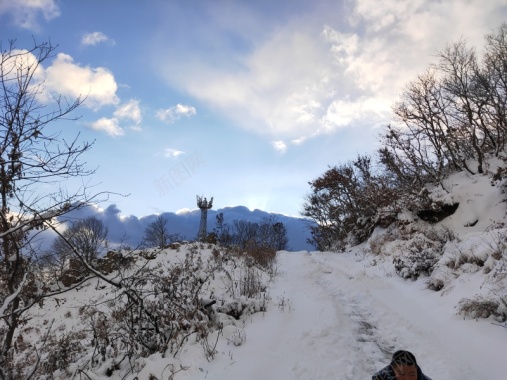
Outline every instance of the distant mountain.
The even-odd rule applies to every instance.
[[[109,231],[108,238],[113,243],[124,242],[132,247],[136,247],[142,240],[146,227],[160,216],[155,214],[139,218],[135,216],[120,216],[121,210],[114,203],[102,211],[93,207],[88,207],[66,214],[66,220],[76,220],[94,216],[103,222]],[[216,215],[223,212],[225,223],[232,227],[234,220],[242,220],[259,223],[263,218],[274,216],[278,222],[282,222],[287,229],[288,243],[288,250],[294,251],[311,250],[315,248],[305,241],[311,237],[308,227],[309,221],[305,219],[267,212],[257,209],[252,211],[243,206],[237,206],[208,211],[208,232],[212,232],[216,225]],[[180,234],[184,240],[193,240],[197,237],[201,214],[199,209],[181,213],[165,212],[161,214],[167,221],[168,230],[172,234]]]

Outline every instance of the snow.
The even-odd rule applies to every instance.
[[[211,362],[197,360],[192,369],[181,374],[181,379],[350,379],[368,378],[377,370],[388,364],[392,353],[400,348],[414,352],[424,373],[434,379],[499,379],[505,376],[504,362],[507,345],[507,329],[496,326],[489,321],[469,321],[455,315],[453,307],[442,295],[426,288],[424,279],[412,282],[403,281],[391,271],[388,259],[374,266],[353,251],[338,255],[334,253],[283,252],[279,254],[280,267],[284,270],[271,289],[272,307],[268,312],[251,316],[244,327],[246,342],[237,348],[222,339],[217,347],[220,354]],[[155,367],[142,372],[156,374]]]
[[[388,363],[393,352],[399,349],[406,349],[414,352],[424,373],[434,379],[502,379],[505,373],[504,362],[507,345],[507,329],[493,324],[491,320],[465,320],[454,312],[456,301],[471,288],[476,289],[481,279],[470,277],[463,281],[463,287],[459,292],[445,294],[429,290],[426,285],[427,278],[411,281],[404,280],[394,273],[392,262],[388,257],[372,259],[355,249],[343,254],[311,252],[278,252],[279,275],[269,289],[270,302],[267,311],[255,313],[240,321],[232,320],[224,328],[217,345],[218,354],[210,361],[204,358],[202,346],[189,344],[177,358],[163,358],[157,354],[143,361],[144,368],[137,375],[139,379],[147,379],[151,373],[159,379],[168,379],[170,374],[169,365],[189,367],[184,371],[178,372],[174,379],[206,379],[210,380],[251,379],[366,379]],[[51,316],[71,330],[75,321],[62,315],[65,309],[48,300],[54,313],[47,312],[39,316],[47,319]],[[85,303],[86,292],[80,291],[67,298],[68,307],[76,314],[74,304]],[[87,288],[99,293],[96,284],[92,283]],[[104,375],[91,378],[104,379],[109,378]],[[112,379],[123,378],[118,372]]]
[[[373,253],[368,243],[349,249],[346,253],[324,252],[278,252],[277,257],[277,276],[269,284],[266,298],[250,305],[252,312],[238,320],[223,314],[217,314],[224,326],[222,331],[213,333],[208,339],[208,344],[217,350],[211,359],[205,355],[202,343],[191,339],[177,356],[156,354],[138,361],[139,372],[127,374],[117,371],[109,378],[104,369],[87,373],[87,378],[95,380],[116,379],[149,379],[151,374],[159,380],[306,379],[370,379],[372,374],[389,363],[392,353],[401,349],[412,351],[424,373],[433,379],[445,380],[466,379],[504,379],[507,347],[507,326],[491,317],[487,319],[464,319],[455,308],[463,298],[488,297],[500,290],[504,292],[506,284],[505,261],[494,259],[494,251],[500,249],[506,255],[506,204],[500,186],[493,186],[487,176],[470,176],[460,173],[450,178],[447,183],[452,192],[447,198],[461,203],[456,213],[436,225],[436,229],[455,231],[459,238],[444,245],[444,252],[431,276],[422,276],[415,280],[402,279],[396,272],[392,259],[402,254],[416,239],[398,239],[384,246],[381,252]],[[93,279],[86,288],[62,295],[60,299],[47,299],[43,309],[36,308],[31,311],[31,323],[38,327],[39,336],[46,333],[49,320],[54,318],[57,331],[72,330],[79,326],[78,309],[92,297],[104,303],[111,289]],[[216,297],[224,289],[223,280],[219,275],[209,289]],[[178,256],[171,250],[165,250],[155,261]],[[428,285],[439,279],[444,287],[439,291],[431,290]],[[388,229],[378,229],[371,239],[378,239],[388,233]],[[211,248],[206,248],[200,253],[205,257],[211,255]],[[475,219],[479,222],[470,228],[464,226]],[[207,294],[202,294],[203,300],[213,299]],[[477,264],[477,259],[485,263],[483,267]]]
[[[507,349],[507,328],[490,318],[477,320],[465,319],[457,313],[456,307],[462,298],[471,298],[478,294],[488,295],[491,289],[484,273],[476,268],[467,270],[467,263],[459,268],[439,293],[428,288],[429,277],[421,277],[415,281],[405,280],[396,274],[391,257],[400,253],[395,243],[390,254],[374,256],[369,253],[366,245],[352,248],[347,253],[319,252],[278,252],[278,261],[280,274],[269,289],[270,301],[267,312],[254,314],[237,327],[246,336],[243,344],[236,346],[224,335],[217,345],[218,354],[209,362],[195,351],[189,350],[181,354],[180,360],[188,369],[177,374],[176,379],[198,380],[270,379],[368,379],[375,372],[389,363],[392,353],[401,348],[413,352],[424,373],[434,379],[505,379],[505,353]],[[505,196],[499,186],[493,186],[487,176],[472,176],[459,172],[448,179],[446,185],[452,189],[452,197],[445,200],[461,203],[458,210],[435,227],[452,229],[460,238],[458,247],[447,247],[440,268],[447,268],[446,261],[454,249],[467,257],[478,255],[487,262],[490,258],[492,242],[499,240],[483,231],[506,220]],[[147,376],[150,372],[162,380],[162,362],[152,362],[139,374]],[[494,231],[505,239],[504,229]],[[477,224],[472,227],[464,227],[476,220]]]

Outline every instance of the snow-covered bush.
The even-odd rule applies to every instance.
[[[260,298],[248,298],[243,296],[230,301],[224,301],[216,307],[216,312],[226,314],[238,320],[243,316],[253,314],[259,312],[263,312],[267,310],[268,299],[267,296]]]
[[[255,258],[249,254],[225,251],[218,247],[206,248],[198,244],[189,244],[177,252],[169,249],[152,251],[133,252],[131,265],[106,274],[99,272],[96,287],[89,281],[81,289],[76,302],[61,300],[57,304],[57,317],[63,322],[54,330],[47,321],[37,329],[26,327],[26,335],[17,337],[16,352],[12,352],[12,367],[8,369],[19,378],[24,378],[37,361],[41,362],[36,374],[41,379],[69,378],[76,375],[91,378],[118,374],[122,377],[142,371],[148,357],[158,355],[164,358],[177,356],[188,344],[196,344],[202,348],[201,355],[208,360],[214,359],[218,337],[223,335],[223,328],[236,329],[237,320],[254,313],[266,311],[269,300],[266,289],[274,273],[276,259],[270,251],[262,266],[259,255]],[[69,330],[67,325],[74,316],[80,321]],[[240,334],[233,339],[236,345],[246,338]],[[29,348],[33,342],[37,343],[37,351]],[[69,310],[78,310],[70,315]]]
[[[469,234],[460,240],[451,241],[446,244],[443,249],[443,254],[436,265],[429,281],[429,288],[436,290],[440,290],[448,284],[455,278],[466,273],[474,273],[482,270],[486,275],[485,280],[489,282],[496,282],[501,272],[500,268],[507,255],[507,245],[506,241],[507,235],[506,228],[492,230],[482,233]]]
[[[503,322],[507,320],[507,303],[501,301],[497,299],[489,299],[479,296],[478,296],[473,299],[469,299],[465,298],[461,300],[457,306],[458,314],[462,314],[464,318],[474,319],[494,317],[497,321]]]
[[[268,297],[266,293],[267,288],[272,275],[260,269],[252,260],[249,256],[234,256],[222,267],[225,275],[222,279],[230,299],[222,299],[217,305],[216,312],[223,313],[238,319],[242,316],[266,310],[268,301]]]
[[[428,288],[435,291],[440,291],[448,284],[458,276],[454,270],[446,266],[439,265],[437,263],[428,281]]]
[[[393,261],[397,274],[406,279],[417,279],[421,275],[430,275],[439,257],[437,253],[431,250],[422,250],[409,253],[405,256],[399,256],[394,258]]]
[[[106,349],[100,348],[108,354],[115,355],[122,351],[130,357],[145,357],[157,352],[174,354],[180,350],[188,336],[195,334],[204,339],[209,332],[218,327],[211,316],[211,309],[201,302],[201,291],[219,268],[219,264],[213,259],[204,260],[196,248],[188,250],[183,261],[164,264],[160,260],[155,266],[142,268],[133,276],[128,276],[122,279],[126,289],[120,289],[115,302],[107,312],[106,323],[103,318],[88,317],[94,333],[108,327]],[[98,337],[93,337],[97,341]]]
[[[228,343],[228,344],[232,344],[235,346],[241,346],[246,340],[246,334],[244,330],[242,329],[236,328],[229,337],[226,338]]]
[[[368,246],[371,252],[375,255],[388,255],[393,251],[393,247],[389,244],[399,240],[403,240],[404,236],[397,224],[392,224],[384,229],[377,228],[373,233],[368,242]]]
[[[432,272],[435,265],[441,257],[442,245],[443,245],[441,241],[432,240],[421,233],[417,233],[410,239],[403,242],[397,241],[401,244],[402,252],[394,256],[393,261],[397,274],[406,279],[416,279],[421,275],[430,275]]]
[[[38,378],[45,379],[43,378],[53,379],[54,372],[61,374],[62,378],[69,376],[68,366],[79,358],[85,350],[85,348],[81,343],[81,341],[85,336],[84,332],[80,331],[76,332],[64,332],[59,336],[55,333],[50,334],[43,349],[44,354],[43,357],[42,364],[38,369]]]
[[[368,244],[371,252],[375,255],[379,256],[380,255],[384,253],[382,249],[390,240],[391,242],[390,235],[386,233],[384,234],[379,234],[372,237],[368,240]]]
[[[507,228],[493,228],[488,231],[466,235],[461,240],[448,243],[444,248],[444,253],[437,264],[429,280],[429,288],[438,291],[447,287],[457,278],[463,277],[464,281],[474,278],[479,280],[480,287],[475,295],[468,297],[463,297],[456,306],[457,312],[465,318],[475,319],[492,317],[498,321],[507,321]]]

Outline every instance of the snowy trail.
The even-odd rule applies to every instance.
[[[280,266],[282,272],[270,293],[274,306],[264,315],[254,315],[246,327],[247,342],[239,347],[220,347],[219,352],[233,351],[233,359],[225,362],[222,355],[209,364],[207,379],[334,379],[337,373],[344,374],[339,378],[348,379],[357,379],[366,376],[366,372],[357,366],[359,350],[358,343],[350,331],[354,329],[353,323],[347,315],[338,298],[322,289],[321,276],[327,276],[321,265],[314,263],[308,266],[309,254],[296,254],[289,257],[281,257]],[[290,260],[290,269],[285,266],[285,258]]]
[[[374,371],[387,364],[392,353],[398,349],[408,349],[414,353],[425,373],[434,379],[446,380],[457,379],[493,379],[502,377],[498,363],[502,362],[503,349],[493,351],[488,347],[476,347],[476,356],[470,357],[474,334],[487,334],[504,333],[502,329],[494,330],[486,324],[484,331],[478,329],[470,334],[469,329],[456,318],[456,328],[451,328],[447,319],[455,317],[443,314],[439,307],[428,311],[428,301],[413,296],[415,286],[422,297],[439,297],[433,292],[425,291],[423,282],[408,283],[385,273],[364,270],[367,263],[337,254],[299,252],[295,253],[283,252],[279,254],[279,266],[282,273],[273,285],[270,292],[273,304],[268,312],[253,315],[245,325],[246,342],[237,348],[221,339],[217,347],[219,353],[213,361],[199,363],[200,370],[183,372],[179,378],[220,380],[233,379],[369,379]]]
[[[370,332],[373,337],[373,345],[362,345],[362,349],[375,365],[376,369],[387,363],[391,353],[398,349],[406,349],[413,352],[427,375],[435,379],[492,379],[499,378],[498,364],[503,361],[504,350],[493,351],[491,347],[475,347],[475,337],[479,330],[470,331],[470,321],[463,321],[453,315],[453,309],[448,305],[444,308],[427,308],[441,296],[427,289],[424,280],[413,282],[403,280],[393,273],[371,271],[366,271],[364,262],[351,260],[350,256],[335,254],[313,254],[310,261],[327,268],[333,278],[323,282],[325,291],[330,293],[335,292],[342,301],[345,309],[351,308],[352,312],[348,315],[360,324],[366,323],[371,327]],[[495,333],[505,334],[503,330],[484,324],[484,334],[489,334],[492,338]],[[454,323],[449,323],[449,319],[455,319]],[[483,337],[476,341],[485,341]],[[371,370],[369,364],[366,369]],[[381,359],[384,353],[385,360]]]

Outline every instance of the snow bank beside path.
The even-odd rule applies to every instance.
[[[245,325],[246,342],[237,348],[223,343],[217,348],[222,354],[203,369],[205,378],[210,380],[227,379],[357,379],[367,377],[368,373],[362,364],[358,366],[363,354],[353,334],[354,324],[349,318],[335,295],[324,291],[319,281],[324,277],[329,275],[322,266],[312,261],[309,253],[281,253],[279,259],[281,274],[270,291],[273,305],[267,313],[252,315]]]
[[[217,347],[219,353],[212,362],[199,362],[199,368],[180,373],[178,378],[219,380],[236,379],[343,379],[347,380],[368,379],[374,371],[387,364],[392,353],[398,349],[408,349],[414,353],[425,373],[434,379],[444,380],[467,379],[499,379],[504,377],[504,357],[507,347],[507,330],[485,321],[465,321],[454,314],[454,299],[448,302],[445,295],[427,290],[424,279],[412,282],[403,280],[392,273],[392,264],[380,261],[375,263],[352,251],[344,254],[329,253],[279,252],[279,266],[281,275],[272,286],[270,292],[272,306],[267,312],[252,315],[243,326],[246,342],[237,347],[222,338]]]
[[[424,278],[417,281],[406,281],[394,274],[390,261],[378,263],[374,266],[365,260],[351,252],[346,254],[326,253],[314,253],[311,258],[332,271],[328,286],[343,295],[344,302],[355,302],[364,312],[363,317],[370,320],[374,326],[380,341],[391,345],[391,354],[394,350],[407,349],[414,353],[425,373],[434,379],[498,379],[504,377],[504,362],[507,345],[507,330],[483,320],[477,321],[464,320],[455,314],[454,308],[459,292],[448,298],[443,294],[428,290]]]

